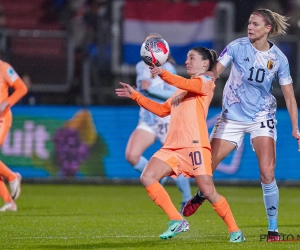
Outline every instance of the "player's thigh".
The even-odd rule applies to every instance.
[[[229,120],[222,118],[218,118],[218,119],[211,133],[210,138],[210,142],[214,139],[220,139],[224,141],[227,141],[228,143],[222,142],[225,146],[230,144],[227,144],[230,143],[234,145],[233,149],[238,149],[242,143],[245,134],[247,129],[248,124],[242,122],[238,122]],[[230,147],[231,148],[233,148],[228,146],[228,151]]]
[[[259,136],[252,139],[252,144],[258,159],[259,166],[261,174],[267,178],[272,178],[274,173],[276,158],[276,152],[275,147],[276,149],[276,144],[275,140],[271,137],[265,136]]]
[[[212,138],[211,141],[212,159],[212,171],[214,172],[217,167],[221,161],[229,155],[236,147],[236,145],[226,140],[217,138]]]
[[[146,167],[143,172],[143,175],[149,174],[159,180],[164,177],[167,176],[171,175],[172,172],[173,174],[173,171],[171,167],[168,163],[169,162],[156,157],[151,157]],[[170,159],[172,157],[171,155]]]
[[[258,122],[252,125],[249,129],[250,137],[252,146],[257,156],[262,179],[264,179],[268,182],[272,181],[274,174],[275,165],[276,161],[276,143],[277,135],[276,124],[278,122],[274,119],[269,119],[269,120]]]
[[[161,177],[169,176],[176,177],[180,175],[181,173],[179,166],[179,162],[176,153],[176,151],[171,149],[166,149],[162,148],[156,152],[151,158],[150,160],[152,163],[158,160],[159,160],[165,163],[164,166],[168,166],[168,169],[167,167],[163,167],[163,169],[157,171],[165,174]]]
[[[7,137],[7,135],[10,129],[10,126],[6,123],[8,122],[3,121],[5,122],[1,122],[0,125],[0,146],[2,146],[6,137]]]
[[[177,160],[173,155],[168,152],[163,152],[159,151],[154,154],[154,155],[149,161],[147,165],[143,171],[140,178],[142,184],[146,187],[152,184],[153,182],[158,181],[164,177],[174,175],[174,172],[171,166],[176,166],[178,165]]]
[[[140,128],[136,128],[132,133],[128,141],[126,148],[126,155],[137,155],[139,156],[143,154],[143,152],[155,142],[156,138],[155,134],[152,132],[151,131]]]

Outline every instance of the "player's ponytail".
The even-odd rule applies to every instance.
[[[212,56],[212,59],[211,60],[209,70],[208,68],[209,71],[213,69],[212,68],[215,64],[217,60],[217,54],[215,50],[211,49],[209,50]]]
[[[270,25],[272,28],[270,32],[269,31],[269,36],[272,36],[285,35],[289,24],[287,23],[288,17],[281,15],[268,9],[259,9],[254,12],[253,13],[263,18],[266,25]]]

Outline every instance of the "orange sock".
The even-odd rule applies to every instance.
[[[146,188],[148,194],[155,204],[161,207],[171,220],[183,220],[183,218],[175,207],[170,198],[168,194],[161,184],[158,182],[154,182],[154,183],[147,187]]]
[[[6,202],[12,202],[13,200],[6,186],[3,178],[1,176],[0,178],[0,197],[2,197],[5,203]]]
[[[223,219],[227,226],[230,233],[238,231],[239,229],[235,221],[228,203],[224,197],[221,197],[221,199],[219,201],[212,205],[217,214]]]
[[[8,168],[1,160],[0,162],[0,176],[2,176],[6,178],[9,182],[14,180],[16,177],[15,173]]]

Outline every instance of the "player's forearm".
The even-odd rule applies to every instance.
[[[201,79],[187,79],[183,77],[176,75],[172,74],[169,72],[163,69],[162,68],[162,73],[160,76],[164,81],[171,85],[181,89],[196,93],[200,94],[203,92],[201,92],[203,81],[202,83]]]
[[[136,91],[134,91],[131,95],[131,99],[135,100],[140,106],[161,117],[164,117],[170,114],[170,109],[169,109],[167,104],[166,103],[162,104],[158,103],[147,98],[138,92]]]
[[[225,65],[224,67],[223,64],[221,62],[217,62],[214,66],[212,70],[213,73],[215,78],[217,78],[222,74],[225,69]]]
[[[292,83],[284,85],[281,86],[283,94],[285,99],[286,105],[290,118],[292,125],[292,130],[293,132],[297,132],[298,130],[298,110],[297,103],[296,101],[294,92],[293,85]]]
[[[295,98],[291,98],[286,101],[286,104],[289,114],[292,125],[292,129],[293,131],[297,131],[299,130],[298,125],[298,109],[297,104]]]

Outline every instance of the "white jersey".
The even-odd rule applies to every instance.
[[[137,75],[136,82],[137,90],[145,96],[154,101],[161,103],[165,102],[176,90],[176,87],[170,85],[165,82],[158,76],[153,77],[150,71],[149,66],[142,61],[140,61],[136,66],[136,71]],[[155,125],[157,122],[157,116],[151,112],[141,107],[140,110],[140,114],[139,123],[145,123],[151,126]],[[162,68],[176,75],[176,70],[174,66],[170,62],[166,62],[161,68]],[[150,87],[146,90],[140,90],[140,82],[143,80],[147,80],[151,82]]]
[[[262,52],[255,49],[247,36],[236,40],[230,43],[219,56],[218,60],[224,67],[228,67],[231,62],[232,64],[231,72],[223,91],[222,111],[221,116],[226,119],[245,122],[253,122],[262,121],[275,118],[276,108],[277,106],[275,97],[271,94],[273,81],[278,76],[280,86],[293,83],[290,74],[289,64],[286,57],[276,45],[270,42],[271,48],[267,51]]]

